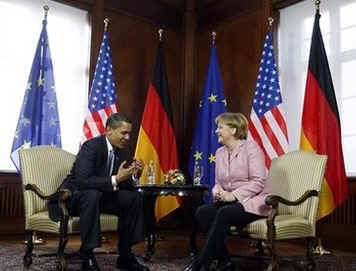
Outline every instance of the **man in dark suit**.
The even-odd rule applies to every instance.
[[[120,255],[117,260],[116,267],[122,270],[137,271],[143,271],[150,270],[145,266],[140,264],[131,252],[131,246],[144,240],[144,229],[143,198],[134,188],[132,182],[140,177],[143,167],[142,159],[134,159],[129,164],[126,160],[124,150],[129,140],[132,127],[131,121],[121,113],[114,113],[107,120],[104,135],[90,139],[83,144],[77,156],[71,172],[60,187],[72,190],[72,196],[68,202],[67,206],[71,215],[80,217],[80,230],[81,242],[80,254],[83,261],[81,270],[100,271],[92,250],[100,246],[100,213],[117,214],[120,218],[118,229],[119,238],[118,249]],[[51,218],[57,219],[53,213]]]

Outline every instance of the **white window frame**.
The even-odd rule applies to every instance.
[[[29,75],[38,40],[40,36],[44,14],[43,6],[48,5],[50,9],[47,18],[47,30],[53,66],[61,131],[62,148],[76,155],[82,136],[82,130],[88,99],[89,71],[91,30],[88,11],[49,0],[38,0],[34,1],[22,0],[0,0],[0,35],[2,39],[0,45],[0,84],[1,88],[0,95],[0,112],[2,127],[0,135],[0,172],[13,172],[15,168],[10,158],[11,149]]]

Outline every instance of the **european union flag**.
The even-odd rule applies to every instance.
[[[54,83],[53,69],[50,52],[46,27],[47,22],[45,18],[42,23],[43,25],[39,41],[37,47],[25,93],[22,107],[13,142],[11,154],[11,158],[16,167],[17,171],[20,172],[19,157],[18,153],[21,148],[27,148],[39,145],[54,145],[60,148],[61,144],[60,129],[58,112],[56,95]]]
[[[210,186],[209,195],[204,198],[206,203],[212,201],[212,195],[211,190],[215,183],[215,153],[218,147],[220,147],[215,131],[218,128],[215,122],[215,118],[220,114],[227,111],[227,103],[225,98],[221,74],[216,53],[216,48],[215,44],[212,44],[208,72],[206,78],[203,94],[199,106],[200,108],[196,122],[195,129],[191,151],[189,159],[189,172],[192,179],[193,179],[194,164],[197,162],[202,168],[202,175],[201,184],[206,184]]]

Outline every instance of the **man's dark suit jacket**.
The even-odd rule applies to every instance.
[[[65,188],[71,190],[72,194],[78,191],[90,189],[98,190],[104,192],[113,192],[113,188],[111,178],[108,174],[107,169],[108,150],[105,136],[103,135],[89,140],[84,143],[77,155],[76,160],[69,175],[68,175],[59,188]],[[116,175],[118,168],[122,161],[126,160],[127,154],[125,151],[114,148],[115,158],[113,169],[113,175]],[[58,204],[58,199],[54,199],[49,202],[49,215],[52,220],[58,221],[60,217],[60,210]],[[130,179],[120,183],[119,189],[133,190],[134,188]]]

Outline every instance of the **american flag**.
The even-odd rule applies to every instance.
[[[113,71],[111,54],[110,50],[108,33],[105,29],[97,63],[88,103],[88,109],[83,128],[84,136],[83,142],[91,138],[95,137],[104,133],[107,118],[112,114],[117,112],[117,93]]]
[[[267,33],[261,59],[255,92],[249,124],[249,134],[248,136],[257,142],[264,152],[267,170],[270,167],[271,161],[274,157],[277,157],[287,152],[289,146],[287,128],[283,111],[281,108],[282,100],[275,61],[272,42],[272,30],[270,29]]]

